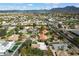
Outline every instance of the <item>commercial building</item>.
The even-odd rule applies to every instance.
[[[8,50],[12,48],[14,46],[15,42],[16,41],[0,41],[0,55],[4,55],[7,54]]]

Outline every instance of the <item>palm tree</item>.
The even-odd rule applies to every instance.
[[[59,36],[58,39],[63,40],[63,37],[61,36]]]
[[[43,25],[41,25],[40,32],[42,32],[45,28]]]
[[[33,24],[33,28],[35,28],[36,24],[34,22]]]
[[[19,40],[20,42],[23,38],[23,33],[19,33]]]
[[[3,20],[4,19],[0,18],[0,27],[2,27],[2,24]]]

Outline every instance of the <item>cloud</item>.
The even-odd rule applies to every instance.
[[[53,3],[52,6],[53,8],[57,8],[60,7],[60,3]]]
[[[56,5],[53,5],[53,8],[58,8],[60,6]]]
[[[58,8],[60,4],[61,3],[48,3],[47,6],[49,9],[54,8]]]
[[[26,4],[29,6],[33,6],[33,4]]]

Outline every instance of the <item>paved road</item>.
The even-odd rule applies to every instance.
[[[67,40],[73,44],[78,48],[79,48],[79,43],[75,42],[74,39],[74,38],[69,37],[67,34],[62,31],[59,31],[57,27],[56,28],[56,24],[53,24],[52,22],[52,24],[48,21],[45,22],[47,23],[49,28],[51,28],[49,29],[53,31],[58,35],[60,35],[67,39]]]

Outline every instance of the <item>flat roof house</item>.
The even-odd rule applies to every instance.
[[[12,48],[14,46],[15,42],[16,41],[0,41],[0,55],[5,55],[7,51],[8,50]]]

